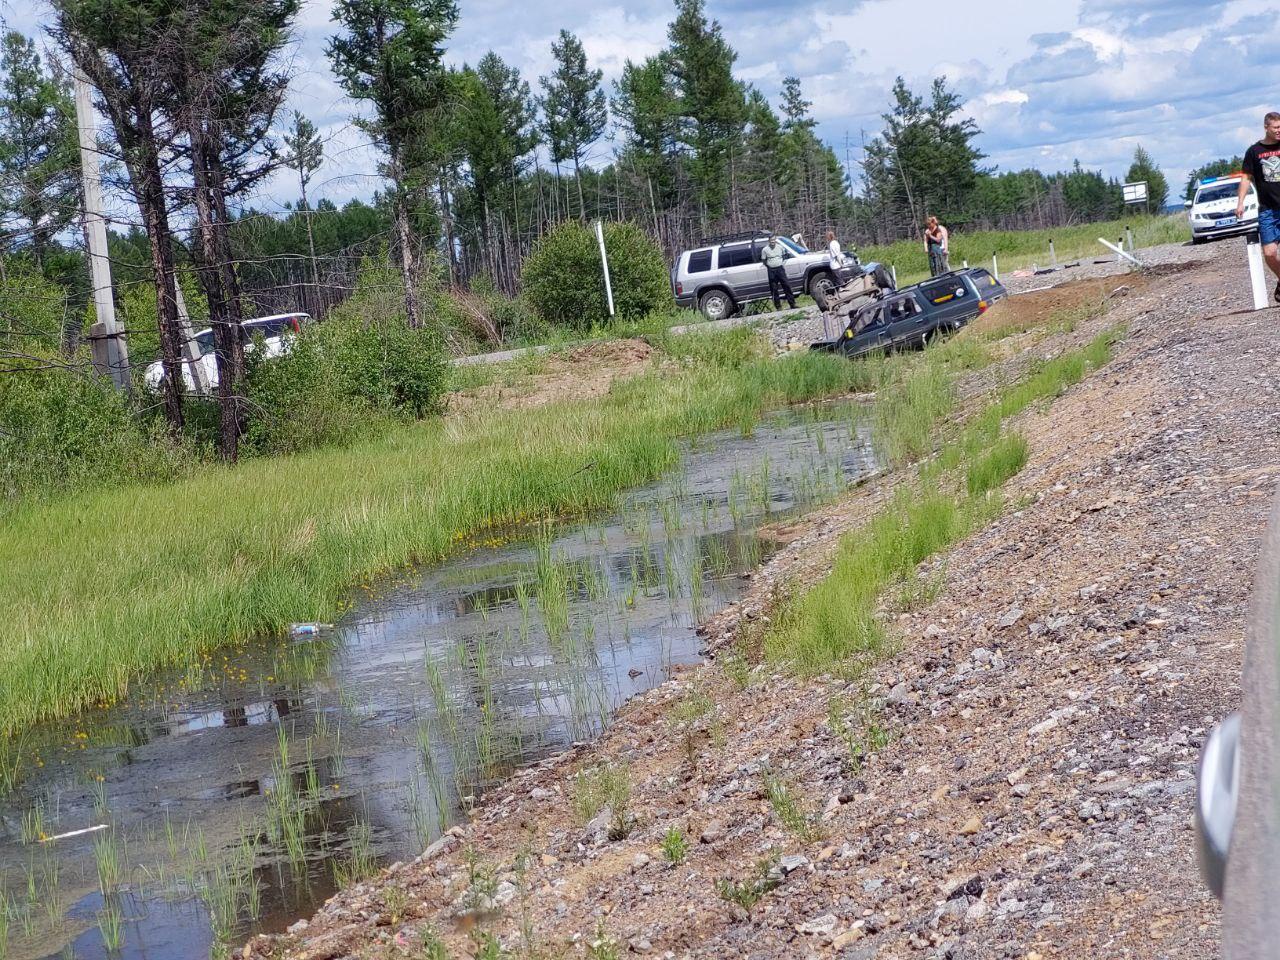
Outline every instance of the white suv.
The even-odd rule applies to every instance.
[[[1239,173],[1226,176],[1204,179],[1199,182],[1193,199],[1185,202],[1192,233],[1192,243],[1201,243],[1212,239],[1247,234],[1257,229],[1258,213],[1258,198],[1254,185],[1250,184],[1246,196],[1244,217],[1237,219],[1236,212],[1239,185],[1242,177]]]
[[[289,351],[290,339],[313,321],[307,313],[287,313],[243,321],[242,328],[246,351],[255,350],[254,341],[261,338],[265,357],[272,358]],[[199,362],[210,388],[218,386],[218,377],[213,332],[211,328],[206,328],[195,334],[194,338],[199,348]],[[146,367],[143,379],[147,389],[157,392],[164,377],[163,362],[157,359]],[[194,393],[195,385],[189,365],[184,361],[181,365],[185,389]]]

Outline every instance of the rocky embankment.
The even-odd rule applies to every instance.
[[[516,775],[421,857],[337,895],[313,920],[280,937],[255,939],[244,955],[298,958],[488,956],[578,957],[1103,958],[1211,957],[1216,954],[1218,910],[1196,877],[1190,828],[1195,766],[1202,739],[1237,697],[1244,620],[1261,533],[1280,470],[1280,359],[1274,345],[1280,310],[1236,314],[1248,292],[1235,244],[1176,260],[1070,332],[1008,338],[1004,349],[1045,356],[1122,322],[1128,329],[1111,364],[1017,424],[1030,443],[1030,462],[1008,485],[1009,512],[921,569],[926,595],[884,607],[898,641],[895,652],[858,680],[800,679],[758,664],[750,674],[722,654],[628,704],[603,740]],[[723,650],[745,625],[767,620],[774,597],[822,573],[839,534],[873,509],[892,477],[779,532],[789,543],[759,574],[749,597],[705,625],[709,648]],[[586,823],[573,812],[584,786],[573,776],[602,763],[628,770],[630,797]],[[855,762],[844,722],[852,707],[869,711],[853,735],[867,756]]]

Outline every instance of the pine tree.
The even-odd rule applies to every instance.
[[[312,281],[312,312],[318,314],[320,306],[318,300],[319,279],[312,219],[312,210],[307,197],[307,189],[312,178],[322,165],[324,157],[323,141],[313,123],[298,111],[293,111],[291,128],[284,134],[283,139],[287,152],[283,163],[298,174],[300,190],[300,209],[304,216]]]
[[[678,132],[677,99],[673,86],[668,58],[658,54],[638,64],[628,60],[614,86],[615,92],[612,102],[612,112],[623,141],[617,164],[633,173],[643,184],[641,202],[650,212],[656,227],[659,205],[664,210],[675,201],[676,162],[675,151]]]
[[[582,44],[571,32],[561,29],[558,41],[552,43],[552,51],[557,67],[552,76],[540,78],[544,93],[541,103],[545,117],[544,127],[553,162],[557,164],[569,160],[573,161],[579,204],[579,217],[585,217],[580,165],[588,150],[602,135],[608,119],[605,95],[600,86],[603,74],[600,69],[590,70]]]
[[[479,222],[483,257],[492,265],[495,259],[491,249],[490,204],[494,197],[511,185],[513,217],[517,217],[514,184],[528,164],[530,154],[537,142],[534,107],[528,83],[522,80],[518,69],[508,65],[495,53],[489,52],[480,61],[476,69],[464,67],[459,78],[460,102],[458,137],[466,160],[472,193],[472,217]]]
[[[453,83],[443,64],[444,43],[456,25],[458,10],[453,0],[337,0],[333,17],[347,32],[329,40],[327,54],[343,88],[353,99],[369,103],[375,115],[359,124],[385,152],[387,159],[383,171],[393,184],[393,202],[404,284],[407,320],[411,327],[422,326],[422,316],[418,298],[419,268],[417,244],[430,202],[427,192],[450,159],[452,125]]]
[[[1133,161],[1126,175],[1126,182],[1147,182],[1149,210],[1158,213],[1162,211],[1168,199],[1168,181],[1145,149],[1140,144],[1135,151]]]
[[[5,31],[0,41],[0,245],[13,248],[29,247],[38,265],[44,266],[45,252],[54,236],[74,221],[79,195],[77,140],[73,103],[68,85],[55,79],[45,68],[33,42],[16,31]]]
[[[704,0],[676,0],[677,16],[669,28],[670,60],[682,121],[681,139],[692,154],[690,172],[705,222],[719,221],[726,210],[734,184],[734,159],[739,150],[746,113],[745,89],[732,73],[737,54],[724,39],[719,22],[706,20]]]

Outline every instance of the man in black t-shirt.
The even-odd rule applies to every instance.
[[[1280,303],[1280,112],[1268,112],[1264,119],[1264,138],[1250,146],[1245,153],[1243,164],[1243,177],[1240,184],[1236,212],[1237,219],[1243,217],[1245,200],[1250,182],[1254,184],[1258,197],[1259,206],[1258,225],[1264,258],[1271,270],[1278,278],[1273,296]]]

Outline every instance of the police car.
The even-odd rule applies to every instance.
[[[1194,198],[1186,202],[1193,243],[1201,243],[1213,239],[1246,234],[1257,230],[1258,210],[1258,198],[1254,186],[1250,182],[1245,202],[1244,217],[1236,217],[1237,196],[1242,174],[1237,173],[1224,176],[1202,179],[1197,185]]]

